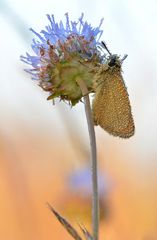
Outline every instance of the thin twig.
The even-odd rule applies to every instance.
[[[98,240],[99,226],[99,205],[98,186],[97,167],[97,160],[96,141],[94,128],[94,124],[91,110],[89,97],[88,93],[89,93],[87,88],[86,85],[83,80],[79,79],[77,79],[77,83],[78,83],[81,89],[82,93],[84,97],[85,110],[87,121],[89,134],[90,140],[91,151],[92,169],[92,215],[93,233],[93,238],[94,240]]]

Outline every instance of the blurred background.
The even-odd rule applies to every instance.
[[[157,35],[156,31],[157,21],[157,2],[153,0],[123,0],[119,1],[101,0],[94,1],[74,0],[58,1],[50,0],[38,1],[0,0],[0,51],[1,55],[0,62],[0,214],[0,240],[37,240],[61,239],[68,240],[72,239],[47,208],[46,202],[50,203],[55,209],[68,219],[78,229],[77,222],[83,223],[90,230],[91,224],[90,171],[90,159],[88,134],[83,104],[81,103],[72,109],[66,104],[58,103],[54,106],[51,102],[46,100],[47,95],[30,78],[23,70],[26,66],[19,60],[19,56],[27,51],[31,52],[31,40],[33,36],[29,30],[30,26],[38,32],[48,24],[46,14],[55,14],[56,20],[65,19],[64,14],[69,11],[70,19],[75,20],[84,12],[86,20],[96,27],[104,16],[102,40],[105,40],[111,52],[123,55],[127,53],[128,57],[123,64],[123,75],[129,92],[136,128],[136,135],[127,141],[111,136],[96,126],[97,145],[98,149],[100,198],[101,213],[100,240],[157,240],[157,234],[157,113],[157,75],[156,71],[157,59]]]

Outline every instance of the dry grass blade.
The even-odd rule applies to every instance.
[[[57,213],[49,203],[47,203],[48,208],[50,209],[59,221],[64,227],[72,237],[76,240],[82,240],[82,239],[77,232],[68,221]]]
[[[86,239],[87,240],[93,240],[93,238],[91,234],[89,233],[87,229],[79,224],[79,226],[83,233]]]

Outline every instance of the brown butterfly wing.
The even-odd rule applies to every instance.
[[[129,98],[121,73],[115,69],[114,73],[110,71],[103,72],[102,76],[101,74],[102,79],[102,83],[97,87],[94,100],[93,101],[93,114],[95,125],[99,125],[105,130],[109,133],[115,136],[118,136],[123,138],[127,138],[131,137],[134,133],[134,125]]]

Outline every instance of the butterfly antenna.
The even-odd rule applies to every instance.
[[[103,46],[107,51],[110,55],[112,55],[107,46],[105,42],[103,41],[101,42]]]
[[[121,62],[123,62],[128,56],[126,53],[123,58],[122,57]]]

